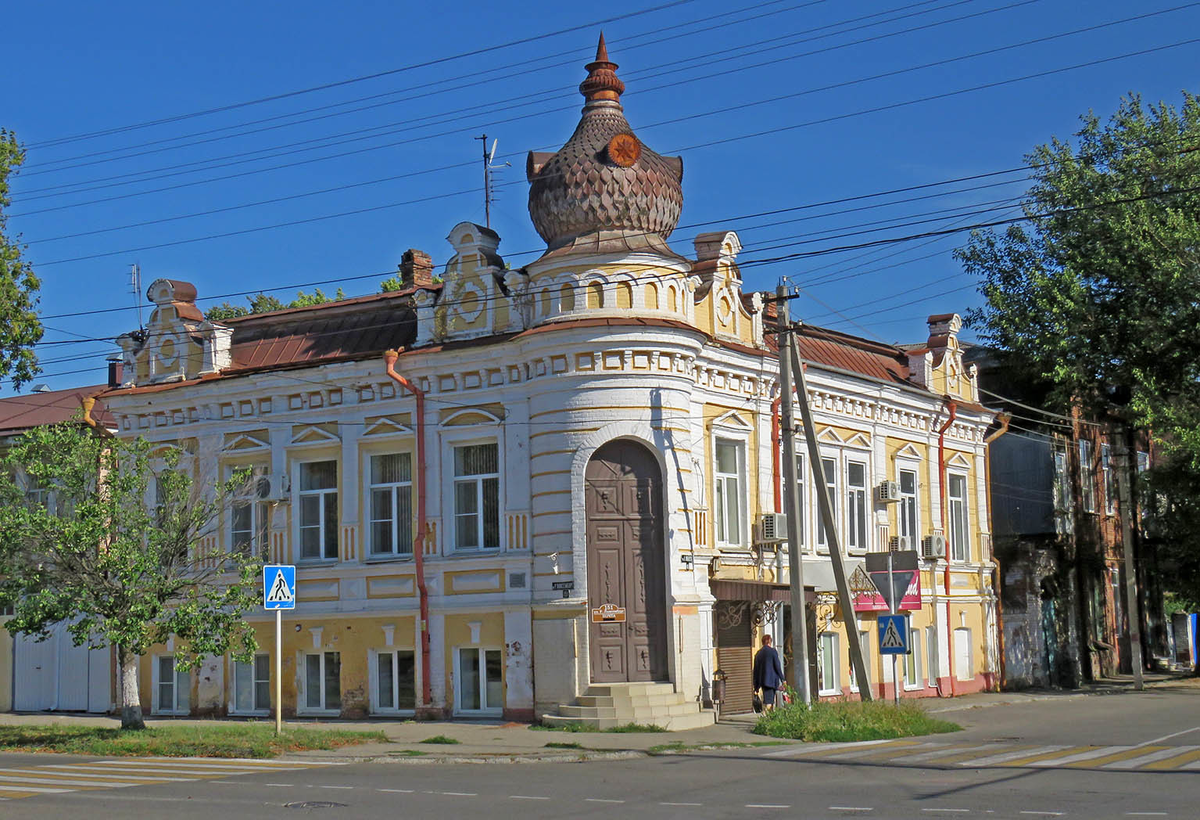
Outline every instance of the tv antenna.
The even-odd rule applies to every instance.
[[[142,290],[140,266],[137,262],[130,265],[130,291],[134,294],[135,300],[135,307],[138,319],[139,330],[144,330],[142,315]]]
[[[504,167],[510,167],[512,163],[506,162],[497,166],[494,161],[498,143],[498,139],[494,139],[489,151],[487,143],[488,136],[486,133],[476,138],[482,142],[483,152],[484,190],[485,212],[485,226],[490,229],[490,213],[491,205],[495,198],[495,193],[493,177],[495,171]]]

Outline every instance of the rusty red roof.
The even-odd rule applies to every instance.
[[[800,355],[805,360],[866,376],[877,380],[896,383],[907,382],[910,374],[906,354],[895,347],[832,330],[811,325],[803,325],[798,340]]]
[[[80,412],[82,399],[95,396],[107,389],[107,385],[95,385],[44,392],[36,392],[0,399],[0,435],[13,435],[37,426],[57,423],[69,420]],[[109,428],[115,427],[113,420],[102,403],[98,400],[92,412],[92,418]]]

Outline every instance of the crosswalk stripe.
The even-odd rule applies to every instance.
[[[114,780],[105,782],[87,781],[54,777],[35,777],[20,775],[10,775],[0,772],[0,784],[9,782],[18,783],[28,783],[50,785],[68,785],[89,788],[115,788],[139,785],[138,783]]]
[[[7,792],[22,792],[29,796],[30,794],[49,793],[68,793],[74,791],[74,789],[58,788],[50,788],[30,786],[6,786],[0,785],[0,791]]]
[[[864,749],[860,748],[847,751],[842,751],[831,754],[821,755],[822,759],[830,760],[854,757],[864,757],[886,751],[902,751],[909,748],[923,744],[919,744],[913,741],[895,741],[886,745],[882,744],[873,748]]]
[[[969,745],[958,745],[945,746],[935,751],[918,754],[905,759],[905,763],[923,762],[958,754],[964,754],[973,751],[978,751],[989,747],[984,747],[977,744]]]
[[[1195,751],[1184,752],[1176,757],[1148,764],[1144,768],[1151,770],[1158,770],[1180,768],[1193,761],[1200,761],[1200,748]]]
[[[137,758],[144,761],[222,763],[234,763],[249,764],[256,767],[288,769],[322,767],[333,765],[346,765],[345,762],[328,762],[323,761],[312,763],[305,761],[281,760],[269,760],[253,758],[220,758],[152,756],[152,757]]]
[[[1135,748],[1131,746],[1103,746],[1101,747],[1076,747],[1074,752],[1066,756],[1035,762],[1029,765],[1040,767],[1059,766],[1077,762],[1085,761],[1112,754],[1117,751],[1121,751]],[[1087,751],[1078,751],[1079,748],[1083,748]]]
[[[1030,746],[999,746],[994,743],[987,743],[964,749],[957,754],[946,756],[938,760],[939,765],[957,765],[962,766],[976,764],[980,761],[998,755],[998,749],[1005,749],[1011,753],[1015,752],[1030,753],[1038,747]]]
[[[1189,747],[1168,747],[1146,755],[1119,761],[1105,765],[1104,769],[1131,769],[1140,767],[1145,764],[1177,757],[1181,751],[1199,748],[1195,746]]]
[[[1035,747],[993,755],[964,762],[957,764],[961,766],[985,766],[996,765],[1031,757],[1035,757],[1045,753],[1059,751],[1071,747],[1060,745]]]
[[[1057,749],[1036,754],[1028,755],[997,764],[1006,767],[1020,767],[1047,764],[1052,765],[1062,758],[1078,751],[1079,746],[1063,746]]]
[[[209,770],[219,772],[237,771],[252,772],[262,771],[263,770],[243,764],[232,764],[196,761],[180,762],[154,761],[149,763],[149,766],[157,768],[178,769]],[[148,765],[138,760],[105,760],[97,761],[96,765],[123,768],[135,767],[139,769]]]
[[[1160,746],[1141,746],[1127,747],[1115,746],[1108,749],[1113,750],[1110,754],[1075,763],[1065,764],[1065,768],[1102,768],[1111,763],[1143,756],[1164,748]]]
[[[199,778],[254,774],[256,772],[244,771],[232,771],[147,767],[140,767],[135,771],[163,775],[180,775],[182,780],[189,780]],[[112,777],[134,776],[133,772],[125,768],[106,768],[97,769],[101,772],[106,772]]]
[[[818,757],[853,748],[864,750],[868,750],[896,744],[897,740],[877,740],[875,741],[853,742],[829,744],[820,748],[815,748],[811,745],[799,745],[780,750],[769,752],[762,756],[769,757]]]
[[[899,760],[906,761],[911,758],[907,757],[915,752],[926,750],[937,745],[933,743],[918,743],[911,746],[901,747],[891,747],[868,751],[862,755],[861,759],[869,761]]]
[[[45,772],[49,770],[53,773],[60,773],[76,777],[107,779],[111,778],[117,773],[122,779],[144,781],[148,783],[161,782],[185,782],[194,778],[178,777],[173,777],[162,775],[152,775],[117,772],[97,767],[78,766],[74,764],[57,764],[53,767],[48,767],[40,769],[6,769],[2,771],[21,773],[36,773]]]

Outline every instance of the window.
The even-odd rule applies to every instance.
[[[1139,475],[1147,471],[1150,467],[1150,456],[1149,452],[1143,451],[1138,451],[1136,454],[1137,471]]]
[[[304,654],[304,686],[303,699],[304,709],[314,711],[341,712],[340,675],[340,652],[320,652]]]
[[[177,669],[175,658],[169,655],[155,657],[155,681],[157,700],[154,712],[161,714],[190,714],[190,674],[185,670]]]
[[[715,513],[716,539],[719,544],[738,546],[743,545],[741,514],[742,496],[740,475],[741,469],[741,445],[733,441],[718,439],[715,444],[716,465],[715,472],[715,494],[716,508]]]
[[[1103,443],[1100,451],[1102,480],[1104,491],[1105,509],[1106,515],[1115,515],[1117,502],[1117,493],[1116,478],[1112,463],[1111,445]]]
[[[299,493],[300,559],[336,559],[338,555],[338,519],[337,462],[332,461],[309,462],[300,464],[300,489]]]
[[[1081,500],[1084,511],[1089,512],[1096,512],[1095,485],[1095,479],[1094,466],[1092,462],[1092,442],[1082,438],[1078,443],[1080,466],[1081,494]]]
[[[413,551],[411,454],[406,453],[371,456],[370,461],[370,552],[371,556],[411,555]]]
[[[904,689],[914,689],[923,687],[921,675],[921,635],[919,629],[910,629],[910,651],[904,658]]]
[[[821,462],[825,483],[831,507],[831,514],[835,523],[838,519],[837,494],[837,459],[822,457]],[[827,537],[824,522],[818,515],[818,527],[817,546],[822,547],[828,547]]]
[[[1055,526],[1056,534],[1065,535],[1073,532],[1073,520],[1071,514],[1071,502],[1070,481],[1066,449],[1056,447],[1053,452],[1054,464],[1054,494]]]
[[[271,707],[270,684],[270,655],[265,653],[255,655],[252,663],[234,662],[233,667],[234,691],[234,711],[238,713],[248,713],[269,712]]]
[[[939,668],[939,651],[937,626],[928,626],[925,631],[926,633],[926,654],[927,658],[926,669],[928,676],[928,682],[930,687],[936,687],[940,673]]]
[[[967,501],[967,478],[963,475],[950,474],[948,483],[950,539],[953,559],[959,561],[966,561],[970,559],[969,523]]]
[[[375,653],[373,710],[378,712],[415,709],[416,703],[415,674],[415,653],[411,650],[389,650]]]
[[[14,615],[14,607],[11,603],[7,605],[0,605],[0,617],[8,617]]]
[[[805,464],[804,456],[796,453],[795,460],[796,490],[795,494],[799,517],[798,533],[800,547],[804,546],[806,542],[805,532],[806,528],[806,500],[805,496],[806,478],[804,470]]]
[[[901,548],[907,550],[919,548],[920,538],[918,524],[919,518],[917,488],[917,474],[915,470],[898,470],[898,481],[900,488],[899,523],[900,544]]]
[[[847,548],[862,550],[868,548],[867,533],[867,472],[865,463],[848,461],[846,467],[847,501]]]
[[[870,651],[871,647],[871,635],[870,631],[860,631],[859,636],[862,650],[864,666],[867,674],[867,684],[869,689],[871,681],[870,676],[872,673],[872,664]],[[848,656],[848,660],[850,672],[850,687],[851,691],[858,692],[858,687],[857,676],[855,672],[853,661]]]
[[[818,692],[822,695],[837,695],[841,693],[838,677],[839,668],[838,637],[836,633],[824,632],[819,635],[818,640],[817,662]]]
[[[503,707],[502,654],[499,649],[459,648],[457,652],[458,661],[457,690],[457,706],[459,712],[499,712]]]
[[[261,499],[270,493],[269,479],[265,476],[266,468],[262,466],[255,466],[249,469],[245,482],[235,497],[230,514],[230,548],[232,552],[239,552],[250,557],[266,558],[268,551],[268,539],[270,506]],[[247,468],[234,468],[234,472]]]
[[[500,545],[498,444],[492,443],[454,447],[454,477],[455,548],[461,550],[486,549],[498,549]]]

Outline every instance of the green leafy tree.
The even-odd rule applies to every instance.
[[[212,307],[205,313],[205,317],[211,321],[222,322],[232,319],[248,315],[252,312],[249,308],[224,302],[220,304]]]
[[[406,288],[400,273],[396,274],[380,282],[381,293],[386,293],[399,291]]]
[[[0,129],[0,377],[8,377],[13,387],[17,389],[40,372],[33,349],[44,333],[37,311],[40,283],[28,262],[22,260],[22,247],[7,238],[7,218],[4,210],[9,206],[9,178],[24,161],[24,153],[12,132]]]
[[[0,604],[14,607],[14,615],[6,624],[8,631],[44,637],[55,623],[67,621],[75,645],[116,646],[119,661],[122,729],[144,729],[138,682],[138,657],[174,636],[176,659],[182,669],[196,664],[201,657],[228,654],[248,662],[258,644],[242,613],[257,603],[259,556],[239,553],[212,555],[200,549],[203,538],[214,533],[226,504],[246,493],[247,476],[241,473],[222,485],[207,485],[189,475],[191,458],[179,451],[155,452],[147,441],[102,437],[83,425],[69,422],[32,429],[17,439],[5,459],[7,469],[0,473]]]
[[[1180,108],[1163,103],[1147,106],[1136,96],[1125,99],[1107,123],[1088,113],[1073,143],[1056,139],[1035,149],[1028,158],[1035,179],[1024,204],[1026,222],[1001,232],[977,232],[957,254],[967,271],[980,277],[986,304],[968,318],[985,340],[1005,353],[1006,365],[1049,387],[1048,397],[1062,409],[1074,403],[1090,414],[1109,414],[1155,434],[1160,466],[1148,475],[1150,498],[1165,496],[1164,503],[1151,505],[1157,514],[1172,516],[1185,496],[1200,497],[1200,257],[1200,100],[1187,93]],[[1167,562],[1174,556],[1181,573],[1164,579],[1194,600],[1200,598],[1200,567],[1194,558],[1200,548],[1200,531],[1164,523],[1158,530],[1177,536],[1161,545]]]
[[[304,307],[323,304],[332,301],[339,301],[346,298],[344,291],[339,287],[334,297],[330,297],[323,293],[322,289],[316,288],[312,294],[308,294],[303,291],[298,291],[297,298],[286,306],[292,308]]]
[[[277,298],[263,293],[258,293],[253,298],[248,297],[249,308],[225,302],[209,309],[204,316],[210,320],[221,321],[253,314],[258,314],[293,308],[312,306],[345,299],[345,292],[340,287],[333,297],[329,297],[320,289],[316,289],[311,294],[298,290],[296,299],[286,304]]]
[[[259,293],[249,300],[250,304],[250,312],[255,314],[275,311],[284,309],[286,307],[278,298],[263,293]]]

